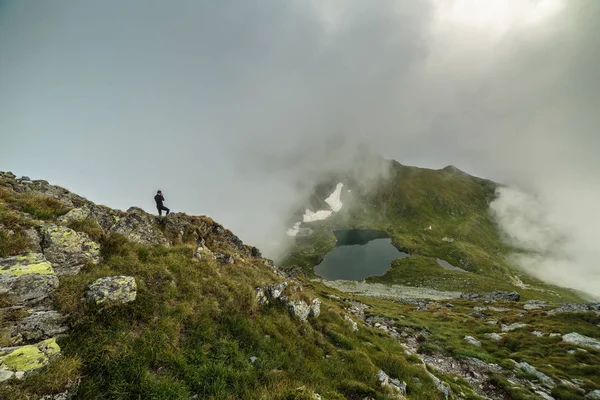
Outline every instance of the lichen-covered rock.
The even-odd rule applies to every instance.
[[[320,310],[321,300],[317,298],[315,300],[314,298],[310,307],[309,316],[313,318],[318,318],[320,315]]]
[[[135,300],[137,293],[137,286],[134,278],[129,276],[113,276],[99,279],[89,285],[86,291],[86,297],[88,300],[97,304],[110,303],[127,303]]]
[[[600,340],[582,335],[578,333],[572,333],[566,334],[562,336],[562,340],[566,342],[578,345],[591,347],[600,350]]]
[[[291,301],[286,304],[291,313],[301,321],[307,321],[308,316],[310,312],[310,308],[307,303],[301,300],[297,300],[295,301]]]
[[[29,310],[29,315],[24,318],[13,325],[11,332],[11,336],[15,344],[29,343],[41,341],[65,333],[68,329],[65,323],[65,316],[53,310],[37,309],[39,310]]]
[[[47,365],[52,357],[60,354],[60,348],[54,338],[51,338],[36,344],[16,347],[4,348],[0,348],[0,374],[3,380],[19,377],[23,377]]]
[[[50,225],[42,228],[43,238],[42,246],[46,257],[52,264],[58,276],[73,275],[79,273],[80,269],[88,263],[97,264],[100,259],[100,246],[89,238],[85,233],[75,231],[67,227],[55,225]]]
[[[90,217],[91,211],[89,207],[85,206],[81,207],[75,208],[58,218],[58,222],[69,224],[67,223],[82,221],[87,219]]]
[[[111,232],[122,234],[130,240],[137,243],[148,245],[163,245],[168,246],[169,242],[162,233],[156,226],[154,217],[148,214],[142,210],[136,207],[132,207],[127,210],[126,215],[118,220],[110,229]]]
[[[35,253],[31,253],[24,255],[11,257],[0,259],[0,293],[7,293],[15,296],[20,303],[34,303],[44,299],[54,290],[59,286],[59,282],[53,269],[51,264],[45,258],[43,254]]]

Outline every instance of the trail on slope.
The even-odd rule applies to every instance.
[[[461,296],[461,292],[441,291],[424,287],[416,287],[400,285],[388,285],[377,283],[369,283],[362,281],[340,280],[333,280],[313,279],[313,281],[319,282],[329,287],[343,292],[366,296],[368,297],[385,298],[410,297],[410,298],[440,300],[457,298]]]

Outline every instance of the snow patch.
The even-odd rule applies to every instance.
[[[330,210],[322,210],[315,212],[310,211],[307,208],[303,217],[303,222],[313,222],[315,221],[327,219],[333,212]]]
[[[298,233],[300,229],[301,222],[298,222],[294,224],[293,228],[288,229],[286,233],[289,236],[296,236]]]
[[[331,208],[334,212],[339,212],[343,205],[340,198],[341,194],[341,191],[343,187],[343,183],[338,183],[335,190],[334,191],[325,201]]]

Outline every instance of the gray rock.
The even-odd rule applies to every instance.
[[[428,371],[426,371],[432,380],[438,391],[443,394],[444,398],[447,400],[450,398],[450,394],[452,393],[450,386],[446,383],[442,381],[434,375]]]
[[[471,336],[465,336],[464,339],[467,342],[478,347],[481,347],[481,343],[476,339]]]
[[[306,321],[310,312],[310,307],[304,301],[300,300],[291,301],[286,304],[291,313],[301,321]]]
[[[540,390],[534,392],[539,395],[542,399],[547,400],[556,400],[553,397],[542,391],[538,391]]]
[[[12,371],[10,371],[4,367],[1,367],[0,370],[0,382],[3,382],[14,378],[15,373]]]
[[[100,261],[100,246],[91,240],[85,233],[77,232],[67,227],[55,225],[50,225],[42,228],[43,239],[42,244],[45,256],[51,263],[58,276],[69,275],[74,275],[78,273],[82,267],[89,263],[96,264]]]
[[[561,313],[581,313],[591,311],[593,310],[587,304],[573,303],[563,303],[558,309],[551,310],[546,313],[550,315]]]
[[[600,400],[600,390],[595,390],[590,392],[585,395],[585,400]]]
[[[281,283],[276,285],[272,285],[267,287],[267,293],[270,299],[278,299],[283,293],[288,284],[287,282],[283,282]]]
[[[549,337],[557,337],[562,335],[559,333],[551,333],[550,332]]]
[[[12,327],[11,334],[16,344],[29,343],[36,342],[56,336],[66,332],[68,328],[65,323],[65,316],[53,310],[47,310],[41,309],[39,310],[29,310],[30,314],[20,321],[19,321]]]
[[[594,348],[600,351],[600,340],[582,335],[578,333],[572,333],[566,334],[562,336],[562,340],[566,342],[582,346],[586,346]]]
[[[460,298],[476,300],[477,299],[491,300],[508,301],[520,301],[520,294],[516,292],[508,292],[494,291],[487,294],[466,294],[464,293],[460,295]]]
[[[29,228],[23,231],[23,232],[27,238],[29,243],[29,248],[32,252],[37,253],[42,253],[42,246],[41,248],[42,237],[38,231],[34,228]]]
[[[542,300],[529,300],[527,301],[526,301],[523,307],[526,310],[531,310],[542,309],[547,306],[547,302]]]
[[[401,395],[402,396],[406,395],[407,384],[404,382],[397,379],[391,378],[382,370],[379,370],[377,374],[377,378],[380,385],[382,387],[390,389],[393,392]]]
[[[136,207],[131,207],[127,212],[126,216],[118,219],[118,220],[110,229],[111,232],[122,234],[132,241],[138,243],[148,245],[163,245],[168,246],[169,242],[162,233],[156,226],[154,217],[148,214],[142,210]]]
[[[501,327],[501,331],[504,332],[508,332],[516,330],[527,326],[527,324],[519,323],[515,323],[508,325],[502,324]]]
[[[197,242],[197,246],[195,251],[194,253],[194,257],[198,259],[216,259],[216,258],[212,252],[206,245],[204,239],[200,238]]]
[[[487,318],[488,317],[484,314],[479,312],[471,312],[473,313],[469,313],[468,315],[474,318],[481,319],[483,320]]]
[[[269,302],[268,297],[264,288],[260,287],[256,288],[256,292],[255,296],[257,301],[259,305],[263,306],[268,304]]]
[[[99,279],[89,285],[86,291],[86,297],[88,301],[98,304],[109,303],[127,303],[135,300],[137,293],[137,286],[134,278],[129,276],[113,276]]]
[[[532,334],[538,337],[542,337],[545,335],[542,332],[538,331],[533,331]]]
[[[522,362],[520,363],[516,363],[516,367],[522,371],[526,373],[534,376],[545,386],[549,388],[555,387],[554,380],[545,374],[539,371],[532,366],[526,362]]]
[[[320,299],[316,298],[314,299],[313,299],[310,309],[309,316],[313,318],[318,318],[320,315],[320,307],[321,303]]]
[[[257,359],[257,357],[255,356],[251,356],[249,359],[251,363],[254,363]]]
[[[15,296],[20,303],[33,303],[38,302],[44,299],[59,286],[59,282],[51,265],[45,258],[43,254],[30,253],[25,255],[4,258],[0,260],[0,294],[6,293]]]

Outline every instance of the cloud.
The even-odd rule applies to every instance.
[[[597,210],[600,137],[597,130],[600,125],[600,85],[598,52],[600,4],[581,0],[488,0],[484,8],[478,0],[378,1],[330,0],[187,2],[130,2],[75,3],[64,1],[32,5],[25,2],[3,3],[0,19],[0,169],[49,180],[75,190],[98,202],[121,208],[138,205],[152,212],[152,194],[160,186],[171,209],[210,215],[241,236],[243,240],[268,250],[289,226],[285,216],[321,175],[356,164],[356,144],[403,163],[438,168],[451,164],[472,173],[526,189],[540,201],[542,220],[566,235],[569,265],[584,281],[589,274],[575,254],[586,254],[585,261],[600,259],[594,244],[600,237],[590,226],[600,226]]]

